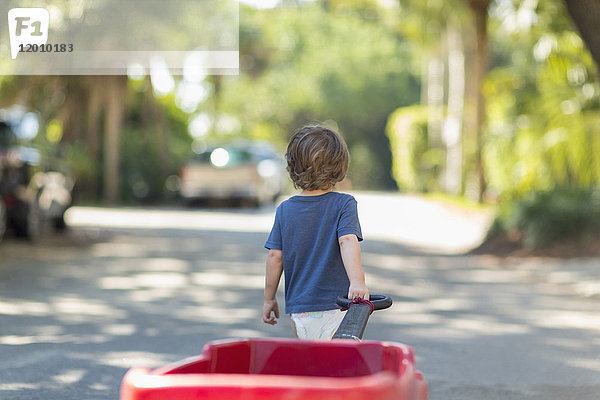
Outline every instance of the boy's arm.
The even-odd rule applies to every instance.
[[[360,257],[360,247],[357,236],[354,234],[347,234],[338,238],[343,263],[347,273],[350,283],[348,295],[348,299],[355,299],[353,298],[358,297],[369,300],[369,291],[365,283],[365,278]]]
[[[277,324],[277,318],[279,318],[279,311],[276,296],[277,290],[283,269],[283,259],[281,250],[270,249],[266,261],[266,270],[264,296],[264,303],[262,311],[264,322],[272,325]]]

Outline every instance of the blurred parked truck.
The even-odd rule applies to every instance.
[[[179,173],[180,183],[180,196],[189,204],[204,200],[220,200],[250,202],[256,206],[275,201],[285,190],[287,183],[287,177],[283,157],[274,151],[270,145],[263,143],[249,142],[229,145],[206,147],[196,151],[195,155],[181,166]]]

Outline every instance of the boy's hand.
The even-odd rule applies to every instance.
[[[277,324],[277,320],[279,316],[278,304],[276,299],[271,300],[265,300],[262,311],[263,317],[263,322],[273,325]]]
[[[350,285],[348,295],[348,299],[352,300],[353,299],[357,297],[360,297],[361,299],[368,300],[369,298],[369,291],[364,282],[354,282],[356,283],[351,282]]]

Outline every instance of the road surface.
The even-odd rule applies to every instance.
[[[259,210],[73,208],[68,217],[73,228],[63,236],[47,236],[36,246],[10,238],[0,245],[0,399],[20,400],[117,399],[120,380],[128,368],[139,365],[153,367],[198,354],[205,341],[230,337],[292,337],[288,318],[284,316],[275,328],[260,322],[265,252],[263,245],[275,211],[269,207]],[[563,287],[540,280],[525,267],[544,260],[498,260],[492,257],[458,255],[479,240],[489,218],[476,213],[465,213],[410,197],[361,193],[357,196],[365,239],[361,250],[371,292],[390,294],[395,300],[394,306],[371,317],[364,339],[401,341],[413,347],[428,384],[431,400],[598,399],[600,391],[600,301],[579,296]]]

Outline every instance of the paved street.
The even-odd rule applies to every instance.
[[[260,210],[202,209],[136,209],[74,208],[68,216],[72,229],[66,235],[46,237],[36,246],[10,238],[0,245],[0,399],[15,400],[117,399],[119,382],[128,368],[138,365],[153,367],[197,354],[207,340],[230,337],[292,337],[289,321],[285,316],[275,328],[260,322],[265,252],[263,245],[275,211],[269,207]],[[390,294],[396,302],[391,309],[373,314],[364,339],[401,341],[413,347],[428,384],[431,400],[597,399],[600,392],[600,300],[579,295],[569,286],[543,279],[539,273],[546,260],[500,260],[487,256],[457,255],[479,240],[489,218],[475,212],[462,212],[412,197],[363,193],[357,196],[365,240],[362,245],[363,260],[371,292]]]

